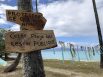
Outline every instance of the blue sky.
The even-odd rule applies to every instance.
[[[57,40],[59,40],[67,42],[73,42],[79,44],[86,44],[93,45],[98,43],[97,33],[96,29],[96,25],[95,20],[94,13],[93,9],[92,0],[39,0],[39,4],[38,9],[39,7],[39,12],[43,13],[44,16],[47,20],[47,22],[45,26],[45,30],[54,30],[55,34],[55,35],[57,38]],[[6,21],[5,10],[8,9],[17,9],[17,0],[0,0],[0,28],[4,28],[8,29],[8,28],[12,30],[19,30],[19,25]],[[96,0],[96,2],[98,10],[102,32],[103,34],[103,0]],[[33,0],[33,6],[35,12],[35,0]]]

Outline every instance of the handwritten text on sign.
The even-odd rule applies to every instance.
[[[46,20],[42,15],[41,13],[25,12],[14,10],[6,10],[6,12],[7,20],[18,24],[21,25],[22,25],[22,27],[27,29],[29,28],[33,29],[31,28],[35,28],[35,25],[43,26],[44,27]]]
[[[32,51],[46,49],[56,47],[57,45],[54,34],[52,30],[43,30],[29,31],[30,30],[26,31],[14,32],[9,32],[5,34],[5,38],[6,50],[10,52],[31,52]]]

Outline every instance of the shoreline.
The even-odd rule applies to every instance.
[[[87,60],[89,61],[85,60],[79,60],[81,61],[76,60],[72,61],[73,60],[63,60],[65,61],[78,62],[100,62],[97,60]],[[48,60],[46,61],[51,61],[49,60],[54,61],[63,61],[60,59],[43,59],[44,61]]]

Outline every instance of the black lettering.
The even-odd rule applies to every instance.
[[[7,14],[12,16],[19,17],[20,17],[21,14],[19,12],[15,12],[11,11],[13,12],[9,11],[8,10]]]
[[[40,42],[38,46],[46,46],[45,42]]]
[[[22,43],[20,42],[15,42],[15,46],[22,46]]]
[[[20,17],[20,21],[23,21],[23,17]]]
[[[16,17],[9,17],[8,19],[12,21],[16,21]]]
[[[34,41],[33,44],[34,42],[34,46],[38,44],[38,42]]]
[[[35,38],[41,40],[45,37],[43,35],[39,35],[31,34],[31,38]]]
[[[8,10],[7,14],[10,15],[13,13],[9,11]]]
[[[46,38],[53,38],[53,36],[51,35],[46,35]]]
[[[27,24],[25,23],[20,24],[23,26],[27,26]]]
[[[25,16],[27,16],[27,13],[22,13],[23,18]]]
[[[20,42],[11,42],[11,45],[14,46],[22,46],[22,43]]]
[[[11,34],[10,36],[12,39],[19,38],[26,38],[26,34]]]
[[[12,44],[10,45],[15,46],[13,42],[10,43]]]
[[[13,15],[11,16],[15,16],[15,12],[10,13]]]
[[[15,15],[15,16],[20,17],[21,13],[17,12]]]

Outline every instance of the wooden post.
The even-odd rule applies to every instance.
[[[23,56],[24,64],[24,77],[45,77],[44,66],[43,67],[43,62],[41,54],[41,51],[35,51],[37,52],[23,53],[24,58]],[[33,10],[32,5],[32,0],[18,0],[18,9],[19,11],[32,12],[32,8]],[[23,29],[21,24],[21,30],[25,30],[24,27]],[[38,26],[36,30],[37,30],[39,26]],[[30,29],[32,28],[28,29],[28,30],[32,30]]]
[[[93,5],[95,16],[97,28],[98,36],[100,48],[100,67],[103,68],[103,43],[101,30],[99,20],[98,14],[96,6],[96,4],[95,0],[92,0],[93,4]]]

